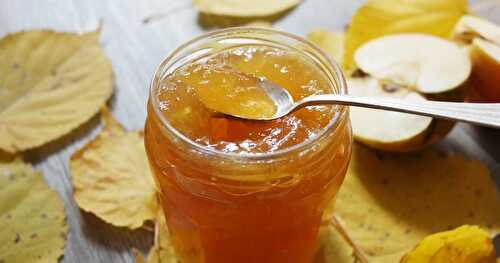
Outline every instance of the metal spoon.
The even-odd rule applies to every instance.
[[[287,90],[275,83],[265,78],[258,78],[257,85],[262,88],[277,106],[276,113],[270,117],[252,117],[253,120],[271,120],[279,118],[306,106],[336,104],[370,108],[400,112],[426,116],[437,118],[463,122],[500,129],[500,103],[469,103],[433,101],[417,102],[399,99],[374,97],[359,97],[347,95],[329,94],[308,96],[299,101],[295,102],[290,94]],[[236,116],[228,114],[232,116],[249,120],[249,116]]]

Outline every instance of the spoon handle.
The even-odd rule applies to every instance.
[[[399,99],[387,98],[377,98],[359,97],[346,95],[323,94],[325,95],[316,95],[307,97],[297,103],[301,107],[309,105],[328,104],[338,104],[385,110],[414,114],[449,120],[467,122],[473,124],[500,129],[500,103],[473,103],[453,102],[431,101],[411,101]]]

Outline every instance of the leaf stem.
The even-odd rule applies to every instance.
[[[330,223],[334,226],[337,231],[347,243],[351,246],[354,251],[354,255],[359,262],[363,263],[367,263],[369,262],[367,258],[367,257],[363,251],[353,240],[347,232],[345,228],[341,222],[334,213],[330,219]]]

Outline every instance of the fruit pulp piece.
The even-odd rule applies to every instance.
[[[230,70],[220,70],[214,69],[211,73],[193,85],[200,100],[208,109],[225,114],[251,119],[268,118],[272,117],[276,113],[277,107],[273,101],[262,88],[258,86],[256,77],[242,74],[242,73]]]

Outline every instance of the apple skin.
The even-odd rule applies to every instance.
[[[468,95],[468,101],[475,102],[500,102],[500,61],[497,61],[481,49],[473,45],[470,51],[471,58],[473,62],[473,67],[469,81],[472,87]]]

